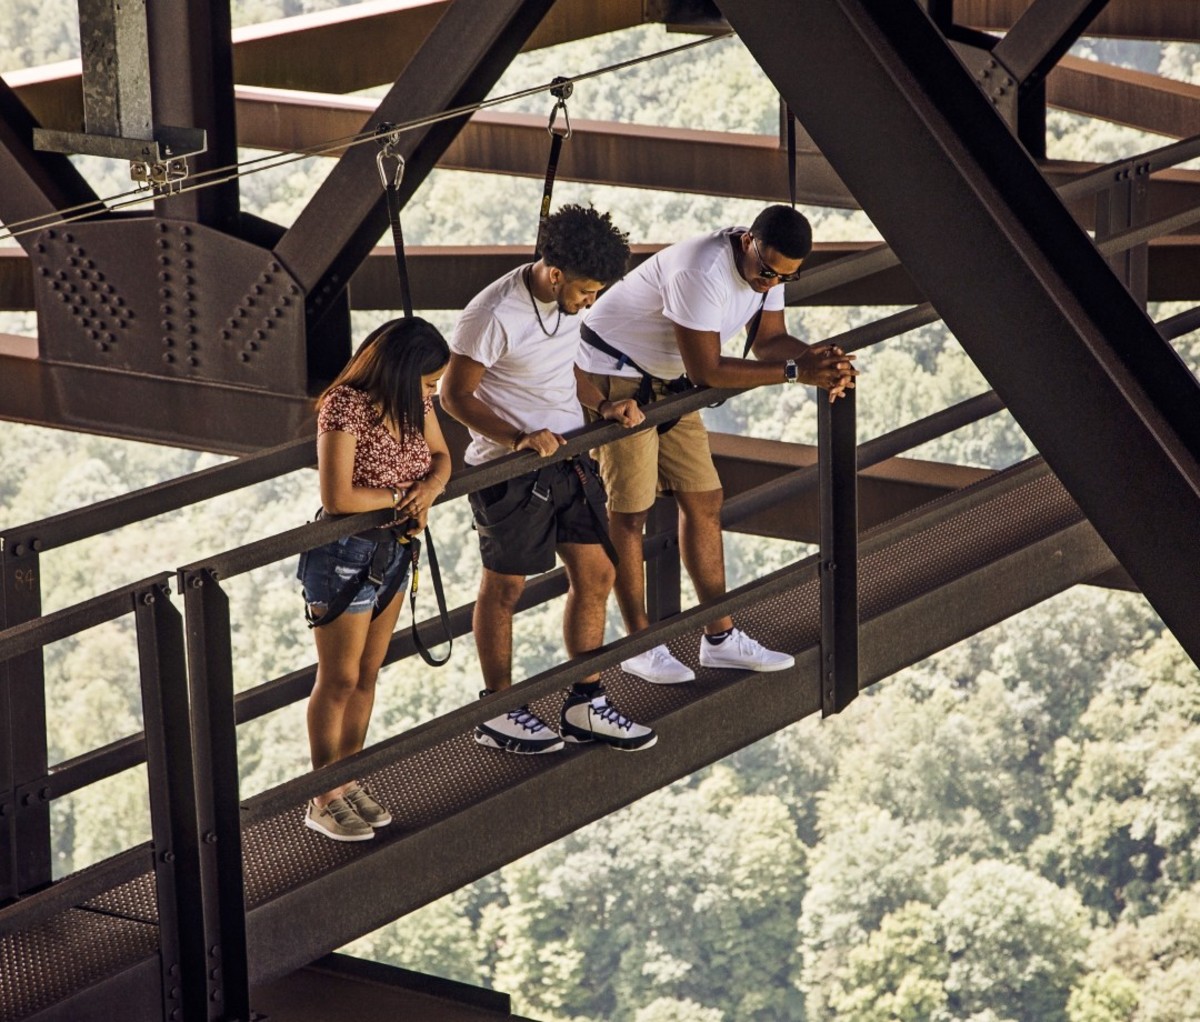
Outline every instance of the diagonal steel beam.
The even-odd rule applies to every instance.
[[[992,54],[1017,80],[1022,91],[1038,86],[1099,12],[1107,6],[1109,0],[1036,0],[992,50]]]
[[[1193,658],[1200,661],[1200,620],[1195,613],[1200,564],[1195,528],[1200,513],[1200,385],[1124,288],[1117,283],[1097,250],[974,85],[933,24],[914,3],[888,0],[813,0],[800,6],[781,0],[720,0],[723,12],[921,287],[1107,543]],[[881,144],[890,153],[887,162],[877,159]]]
[[[0,182],[0,221],[10,228],[22,221],[49,216],[62,209],[96,200],[95,194],[65,155],[35,151],[32,143],[33,129],[39,125],[7,83],[0,78]],[[27,247],[34,245],[33,234],[23,236],[21,243]]]
[[[432,31],[364,127],[372,130],[382,122],[402,123],[482,100],[551,6],[553,0],[491,0],[486,5],[456,0]],[[317,320],[345,288],[350,277],[377,243],[387,224],[386,206],[376,165],[376,144],[350,148],[276,247],[276,254],[305,290],[309,323]],[[402,134],[397,151],[408,162],[399,196],[406,202],[466,121],[461,117]]]

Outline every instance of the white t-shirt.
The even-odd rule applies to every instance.
[[[451,350],[486,367],[474,395],[500,417],[518,429],[529,432],[545,428],[561,434],[584,425],[583,412],[577,396],[574,368],[579,341],[578,318],[559,313],[557,304],[535,301],[525,283],[526,264],[504,275],[474,297],[458,319],[449,343]],[[511,452],[507,447],[471,430],[472,441],[464,455],[467,464],[479,464]]]
[[[674,324],[701,331],[716,331],[722,344],[750,322],[761,306],[770,311],[784,308],[784,288],[775,286],[766,293],[765,301],[739,274],[733,253],[733,236],[747,229],[733,226],[664,248],[602,294],[587,317],[587,325],[612,347],[625,354],[652,376],[670,380],[683,374],[684,366],[674,334]],[[616,360],[584,342],[580,345],[579,364],[585,370],[603,375],[636,377],[640,374],[627,367],[618,368]]]

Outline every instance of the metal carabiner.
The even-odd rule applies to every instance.
[[[572,129],[567,108],[566,101],[573,93],[573,84],[565,77],[559,76],[552,79],[551,95],[557,99],[557,103],[551,110],[547,130],[551,136],[557,135],[568,140],[572,135]],[[555,129],[556,116],[561,108],[563,114],[565,127],[557,131]]]
[[[403,178],[405,167],[405,159],[394,151],[399,142],[400,131],[393,125],[385,122],[378,127],[379,134],[377,138],[381,147],[376,156],[377,168],[383,189],[398,188]],[[391,181],[384,164],[387,159],[395,159],[397,164]]]

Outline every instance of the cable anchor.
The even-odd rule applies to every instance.
[[[381,147],[375,158],[383,190],[398,189],[402,181],[406,163],[404,158],[396,151],[401,132],[397,126],[389,122],[379,124],[377,139]],[[394,159],[397,164],[390,178],[385,165],[388,159]]]
[[[183,158],[160,161],[139,161],[135,160],[130,162],[130,178],[141,187],[149,188],[157,194],[171,195],[181,190],[184,182],[188,178],[189,171],[187,160]]]
[[[566,104],[566,100],[573,94],[573,84],[567,77],[557,76],[552,81],[550,93],[557,101],[550,113],[547,130],[550,135],[568,139],[572,136],[572,129]],[[564,127],[556,131],[555,124],[559,110],[563,112]]]

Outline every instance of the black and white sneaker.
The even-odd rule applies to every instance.
[[[623,715],[610,702],[602,689],[590,697],[569,690],[561,713],[561,733],[565,740],[574,743],[602,742],[623,751],[637,751],[649,748],[655,744],[658,736],[653,729],[636,723]]]
[[[556,752],[563,748],[563,739],[526,706],[521,706],[503,715],[477,725],[474,734],[475,741],[484,746],[519,754],[529,755]]]

